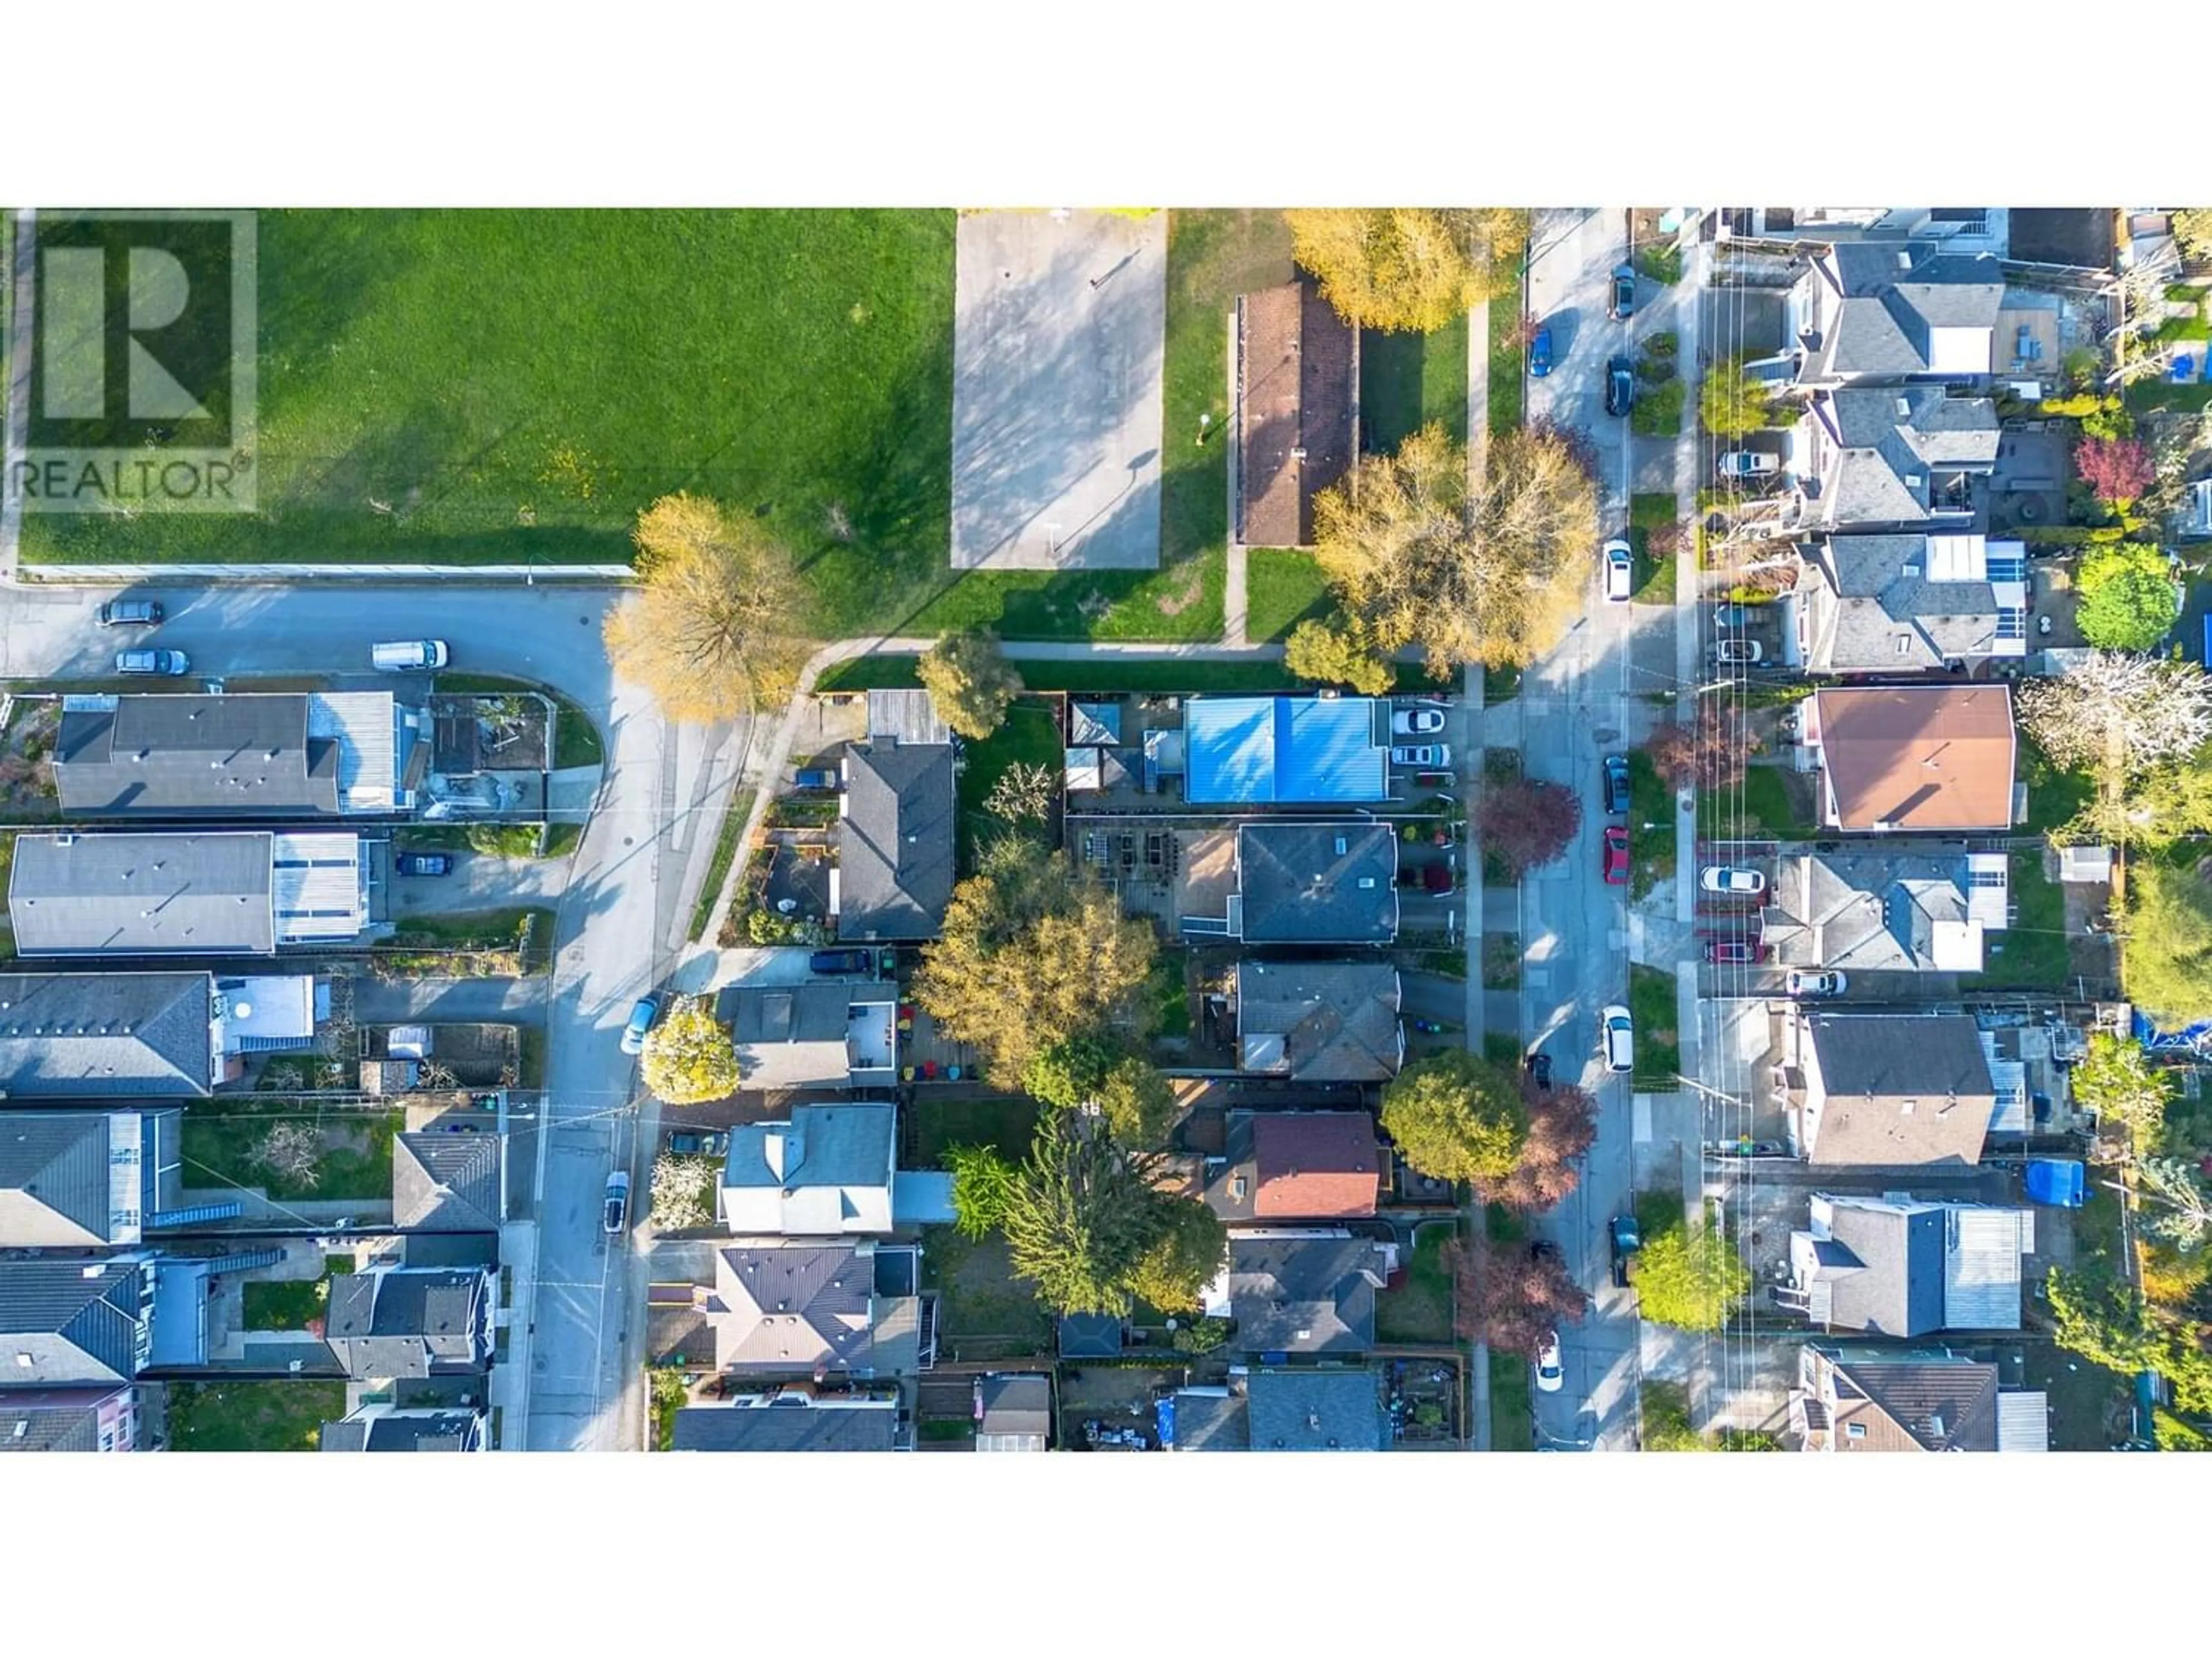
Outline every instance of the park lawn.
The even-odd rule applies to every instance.
[[[1465,442],[1468,435],[1468,416],[1469,320],[1464,313],[1428,333],[1361,331],[1359,341],[1360,450],[1364,454],[1392,453],[1410,434],[1430,423],[1441,423],[1455,441]]]
[[[1654,558],[1647,549],[1651,531],[1676,522],[1676,500],[1670,492],[1637,492],[1631,496],[1629,535],[1634,562],[1632,579],[1634,602],[1656,605],[1673,604],[1675,597],[1675,558],[1672,555]]]
[[[346,1384],[337,1380],[226,1381],[168,1383],[166,1405],[168,1444],[172,1450],[212,1452],[270,1451],[314,1451],[319,1449],[320,1425],[345,1417]]]
[[[1248,638],[1255,642],[1285,638],[1299,622],[1328,617],[1337,606],[1316,555],[1295,550],[1253,550],[1248,553]]]
[[[1037,1108],[1033,1101],[1018,1096],[943,1098],[932,1090],[919,1093],[910,1114],[915,1128],[914,1168],[936,1167],[945,1148],[958,1146],[992,1146],[1012,1162],[1025,1159],[1034,1138]]]
[[[1790,835],[1810,831],[1814,828],[1808,816],[1799,809],[1779,767],[1755,764],[1747,767],[1741,784],[1719,791],[1699,789],[1698,799],[1698,832],[1704,838],[1725,840]]]
[[[1634,1086],[1648,1090],[1671,1091],[1676,1087],[1680,1065],[1678,1026],[1677,981],[1672,971],[1632,963],[1628,1003],[1634,1024]]]
[[[1489,430],[1493,436],[1519,428],[1524,417],[1525,380],[1525,351],[1517,333],[1521,303],[1518,294],[1492,301],[1488,308],[1487,416]]]
[[[2041,849],[2013,852],[2009,860],[2010,901],[2015,918],[2010,926],[1987,936],[1983,973],[1961,976],[1961,991],[2038,989],[2057,990],[2067,985],[2071,971],[2063,889],[2045,874]]]
[[[1673,794],[1644,750],[1639,748],[1628,752],[1632,795],[1627,825],[1630,839],[1632,896],[1639,900],[1662,882],[1674,878],[1677,853],[1676,808]]]
[[[1454,1234],[1454,1223],[1430,1223],[1417,1229],[1404,1284],[1379,1296],[1376,1304],[1376,1336],[1381,1343],[1412,1346],[1443,1346],[1452,1341],[1453,1279],[1445,1261],[1444,1251]]]
[[[386,1200],[392,1196],[392,1139],[403,1125],[401,1109],[227,1095],[186,1106],[181,1152],[185,1187],[220,1188],[233,1185],[264,1188],[272,1200]],[[271,1127],[286,1119],[305,1121],[335,1133],[341,1144],[326,1146],[316,1164],[313,1182],[264,1168],[256,1154]]]
[[[974,872],[977,848],[984,842],[1017,829],[985,809],[985,802],[1000,778],[1018,762],[1045,766],[1052,776],[1056,795],[1064,769],[1066,750],[1056,706],[1039,697],[1023,697],[1010,706],[1005,723],[988,738],[966,741],[964,763],[958,779],[959,835],[958,846],[959,868],[965,873]],[[1051,839],[1052,825],[1027,821],[1018,829],[1030,839]]]

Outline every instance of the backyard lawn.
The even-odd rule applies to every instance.
[[[1468,438],[1468,319],[1463,314],[1430,333],[1361,331],[1359,344],[1360,450],[1368,454],[1393,453],[1411,433],[1431,422],[1442,424],[1456,442]]]
[[[1417,1231],[1403,1285],[1381,1294],[1376,1302],[1376,1335],[1384,1344],[1441,1346],[1452,1341],[1453,1285],[1443,1252],[1453,1236],[1455,1223],[1437,1222],[1423,1224]]]
[[[959,832],[959,867],[963,873],[973,872],[978,843],[1013,830],[1016,826],[985,810],[985,801],[1000,778],[1018,762],[1042,765],[1049,769],[1056,794],[1064,765],[1065,747],[1055,706],[1042,699],[1024,696],[1010,706],[1005,723],[989,738],[967,741],[965,763],[958,779]],[[1050,826],[1030,821],[1018,827],[1032,839],[1050,839]]]
[[[1303,620],[1327,617],[1337,607],[1315,555],[1293,550],[1252,550],[1248,555],[1248,636],[1254,643],[1284,638]]]
[[[1632,964],[1628,1002],[1634,1025],[1634,1087],[1668,1091],[1676,1087],[1680,1065],[1678,1030],[1677,981],[1673,972],[1641,964]]]
[[[1986,942],[1984,972],[1961,977],[1961,990],[2034,989],[2054,990],[2064,988],[2071,974],[2063,888],[2045,875],[2040,848],[2012,853],[2009,861],[2010,901],[2017,920],[2002,931],[1990,933]]]
[[[945,1148],[957,1146],[990,1146],[1014,1162],[1026,1157],[1035,1135],[1036,1103],[1023,1097],[942,1098],[927,1091],[920,1093],[909,1115],[914,1127],[914,1168],[935,1168]]]
[[[263,1188],[275,1200],[389,1200],[392,1194],[392,1139],[404,1121],[401,1110],[374,1105],[319,1104],[281,1098],[223,1097],[191,1105],[184,1114],[182,1178],[185,1187],[220,1188],[232,1185]],[[261,1161],[260,1152],[271,1129],[285,1121],[312,1124],[321,1135],[321,1149],[309,1176],[270,1169]]]
[[[167,1385],[167,1443],[173,1450],[215,1452],[318,1450],[320,1424],[345,1417],[345,1383],[337,1381],[292,1379],[259,1382],[173,1382]]]
[[[249,1281],[242,1286],[244,1328],[254,1331],[300,1331],[325,1316],[328,1305],[328,1276],[313,1280]],[[349,1259],[337,1270],[351,1272],[353,1264]]]

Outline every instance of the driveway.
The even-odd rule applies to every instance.
[[[566,888],[571,866],[569,858],[507,858],[461,850],[449,853],[455,867],[445,878],[387,876],[386,904],[390,919],[403,924],[410,915],[466,913],[518,907],[556,906]]]

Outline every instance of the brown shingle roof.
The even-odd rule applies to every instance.
[[[1307,280],[1239,296],[1239,433],[1238,539],[1248,546],[1307,546],[1312,540],[1312,497],[1343,477],[1353,457],[1357,337]]]
[[[2008,687],[1996,685],[1863,688],[1819,690],[1814,699],[1829,790],[1832,794],[1838,827],[1850,831],[1890,828],[1925,831],[2008,829],[2012,822],[2015,747]]]
[[[1256,1115],[1251,1124],[1257,1187],[1252,1212],[1256,1218],[1309,1219],[1372,1216],[1376,1211],[1379,1178],[1377,1149],[1372,1121],[1365,1113],[1299,1113]]]

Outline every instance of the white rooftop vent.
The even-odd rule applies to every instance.
[[[1909,398],[1901,394],[1895,398],[1894,402],[1895,413],[1899,418],[1908,417],[1911,412],[1911,403]]]

